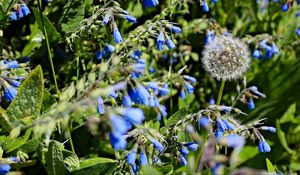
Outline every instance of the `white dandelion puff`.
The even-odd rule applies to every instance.
[[[219,80],[234,80],[240,78],[247,70],[250,64],[251,60],[251,55],[247,45],[239,39],[233,37],[228,35],[223,35],[219,36],[216,36],[212,42],[205,46],[203,53],[202,63],[205,70],[211,74],[211,75]]]

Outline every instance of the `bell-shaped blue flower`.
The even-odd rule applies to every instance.
[[[176,33],[181,33],[181,29],[179,27],[175,26],[172,25],[171,28],[172,31]]]
[[[213,41],[214,39],[214,33],[215,32],[211,31],[210,32],[209,31],[205,37],[205,45],[206,45]]]
[[[11,167],[9,164],[0,164],[0,174],[6,174],[10,171]]]
[[[122,103],[124,107],[131,107],[132,106],[132,102],[130,97],[128,95],[124,95]]]
[[[11,12],[9,19],[10,17],[10,21],[14,21],[18,20],[17,13],[18,12]]]
[[[179,93],[180,98],[185,99],[186,97],[185,90],[182,88]]]
[[[98,113],[103,114],[104,114],[105,111],[104,106],[104,101],[103,100],[99,95],[98,100],[98,106],[97,110],[98,108]]]
[[[263,140],[259,142],[258,148],[259,152],[263,152],[264,153],[272,151],[271,150],[270,146],[268,144],[265,140]]]
[[[289,9],[289,3],[284,3],[281,7],[281,11],[284,12],[288,11]]]
[[[167,37],[166,44],[170,50],[176,47],[174,43],[173,42],[170,37]]]
[[[184,156],[182,155],[180,155],[179,158],[180,162],[182,166],[186,166],[188,163]]]
[[[120,43],[124,40],[123,39],[120,32],[119,32],[118,28],[114,28],[113,32],[114,42],[116,43]]]
[[[223,132],[224,132],[228,129],[226,125],[223,121],[222,119],[217,119],[217,123],[218,127],[222,133]]]
[[[203,12],[209,12],[209,7],[206,1],[201,5],[201,7]]]
[[[197,81],[196,78],[192,77],[193,76],[184,75],[184,78],[188,81],[192,83],[195,83]]]
[[[130,15],[125,15],[125,19],[130,22],[135,23],[137,23],[137,18],[134,17]]]
[[[27,5],[26,4],[22,4],[21,6],[21,10],[24,15],[26,16],[30,14],[30,11]]]
[[[145,118],[144,114],[142,110],[138,108],[128,108],[124,109],[121,109],[119,110],[120,114],[124,116],[126,120],[130,122],[135,125],[137,125],[142,124],[142,123],[145,119]]]
[[[187,90],[188,94],[190,94],[194,93],[194,87],[190,84],[191,83],[185,82],[185,86]]]
[[[142,152],[141,150],[140,157],[140,165],[143,166],[148,165],[148,159],[146,154],[144,150]]]
[[[300,28],[299,28],[295,30],[296,33],[299,37],[300,35]]]
[[[18,92],[16,88],[8,84],[5,84],[4,93],[4,98],[9,102],[10,102],[14,99]]]
[[[234,130],[235,128],[235,126],[227,120],[225,119],[223,119],[223,120],[225,124],[229,130]]]
[[[184,146],[183,145],[180,149],[180,153],[184,156],[188,155],[189,153],[188,149]]]
[[[220,131],[220,129],[216,129],[215,134],[215,136],[217,139],[222,137],[223,135],[223,133],[224,132]]]
[[[106,13],[104,18],[103,19],[102,24],[107,25],[110,19],[111,14],[110,13]]]
[[[255,108],[255,104],[252,98],[250,98],[248,102],[248,106],[247,104],[249,110],[253,110]]]
[[[158,5],[159,3],[159,1],[157,0],[144,0],[143,3],[143,4],[145,8],[154,7]]]
[[[198,121],[198,125],[199,123],[200,127],[206,128],[210,127],[210,123],[209,119],[205,116],[201,116],[199,120]]]
[[[152,138],[151,141],[155,148],[160,152],[162,152],[164,150],[164,146],[157,140]]]
[[[164,48],[164,44],[165,40],[163,32],[160,32],[160,33],[157,38],[157,49],[159,50],[163,50]]]
[[[112,145],[114,149],[114,150],[118,151],[119,150],[124,150],[126,148],[127,144],[126,137],[123,135],[119,133],[112,132],[109,134],[109,138]]]
[[[148,105],[149,103],[150,94],[147,89],[143,86],[142,85],[138,85],[137,87],[130,90],[129,93],[128,93],[131,98],[131,99],[134,103],[139,104]]]
[[[253,53],[253,57],[256,58],[261,59],[262,57],[262,52],[260,50],[256,49],[255,49]]]
[[[127,163],[130,165],[134,165],[135,163],[136,158],[136,154],[137,150],[135,148],[131,150],[129,154],[128,153],[126,157],[127,159]]]
[[[114,133],[118,133],[123,134],[128,133],[126,132],[132,128],[132,124],[127,121],[123,118],[117,115],[113,114],[110,117],[111,124],[113,129]]]
[[[260,129],[268,131],[272,133],[276,133],[276,128],[269,126],[264,126],[260,127]]]
[[[188,148],[189,149],[193,151],[197,151],[198,149],[198,147],[199,145],[193,142],[189,142],[184,145],[187,146]]]

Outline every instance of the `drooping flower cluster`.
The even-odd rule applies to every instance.
[[[17,4],[14,6],[14,10],[10,13],[10,21],[14,21],[19,20],[24,17],[29,15],[31,13],[29,8],[28,7],[25,3],[20,3],[22,4]]]
[[[253,57],[261,60],[264,58],[271,59],[274,55],[279,54],[279,50],[275,43],[273,42],[271,42],[267,39],[262,40],[259,44],[259,46],[255,49],[253,53]],[[263,51],[265,52],[264,57],[263,55]]]
[[[2,175],[9,173],[9,172],[11,168],[10,164],[13,163],[21,162],[20,161],[20,159],[16,157],[9,157],[11,158],[1,159],[0,162],[0,173],[1,175],[4,174]]]
[[[3,95],[5,100],[9,102],[10,102],[14,99],[18,92],[17,89],[21,84],[21,81],[24,80],[24,77],[16,76],[10,72],[10,70],[18,68],[24,65],[22,64],[20,64],[16,61],[0,61],[0,85],[2,90],[2,95]]]
[[[165,28],[162,28],[159,33],[156,40],[157,42],[157,49],[160,50],[164,50],[164,45],[165,43],[170,50],[176,47],[174,43],[170,37],[165,31]],[[164,27],[171,29],[170,30],[175,33],[180,33],[181,31],[182,30],[178,27],[173,25],[168,24]]]

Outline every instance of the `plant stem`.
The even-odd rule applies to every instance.
[[[71,134],[69,127],[67,127],[67,130],[70,143],[71,147],[73,153],[75,154],[75,151],[72,139]]]
[[[217,101],[216,105],[220,105],[222,97],[225,84],[225,80],[222,80],[219,92]]]
[[[60,94],[57,83],[55,70],[54,67],[52,56],[51,50],[49,42],[48,34],[46,28],[44,24],[44,21],[42,13],[41,4],[40,0],[38,0],[39,11],[40,13],[41,21],[43,26],[43,30],[45,37],[47,47],[48,55],[52,71],[52,73],[54,80],[56,91],[57,95],[59,95]]]

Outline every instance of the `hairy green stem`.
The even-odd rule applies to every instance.
[[[52,56],[49,40],[47,30],[44,24],[44,21],[42,13],[41,4],[40,0],[38,0],[39,11],[40,13],[41,20],[43,27],[43,34],[44,32],[47,47],[48,55],[52,71],[52,75],[53,75],[55,86],[57,95],[59,95],[60,94],[57,83],[55,70],[54,67]]]
[[[75,151],[72,139],[71,134],[69,127],[67,127],[67,130],[70,143],[71,147],[73,153],[75,154]]]
[[[219,92],[216,105],[220,105],[223,93],[223,92],[225,85],[225,80],[222,80]]]

